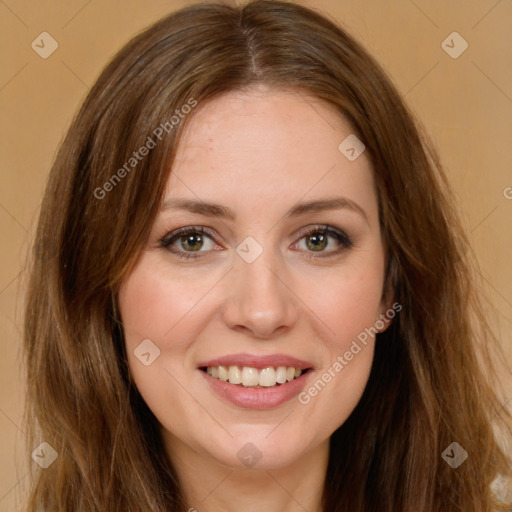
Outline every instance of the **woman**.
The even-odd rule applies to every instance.
[[[31,449],[44,441],[56,452],[51,464],[34,472],[34,484],[27,510],[80,511],[105,510],[271,510],[429,512],[508,510],[493,494],[493,481],[510,477],[510,462],[495,438],[492,427],[511,425],[489,377],[491,336],[474,286],[464,238],[441,166],[381,68],[348,34],[314,11],[289,3],[256,0],[240,8],[219,4],[197,5],[172,14],[133,39],[108,65],[87,97],[55,160],[41,212],[26,314],[27,415]]]

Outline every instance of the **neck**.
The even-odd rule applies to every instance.
[[[228,512],[261,512],[262,510],[280,512],[322,512],[321,503],[326,475],[329,453],[329,439],[284,467],[274,468],[258,467],[258,463],[252,468],[227,466],[206,454],[200,454],[167,432],[164,437],[167,452],[178,474],[189,511],[214,512],[221,510]]]

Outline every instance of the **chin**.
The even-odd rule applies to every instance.
[[[266,470],[284,468],[295,462],[307,448],[304,438],[290,434],[289,429],[283,428],[283,432],[278,432],[280,427],[264,425],[259,426],[249,425],[240,428],[238,433],[233,429],[229,430],[233,433],[233,438],[225,438],[223,443],[217,444],[216,449],[211,452],[211,456],[224,465],[231,467]]]

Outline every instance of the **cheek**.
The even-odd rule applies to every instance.
[[[119,305],[127,344],[131,346],[139,340],[150,338],[163,348],[173,339],[173,348],[179,348],[179,340],[184,338],[178,334],[186,327],[189,331],[196,324],[199,328],[199,323],[191,320],[200,308],[200,301],[212,286],[207,276],[195,277],[188,274],[188,269],[181,272],[171,272],[167,269],[158,269],[159,262],[152,262],[150,258],[143,258],[138,265],[122,286],[119,293]]]
[[[323,337],[328,345],[328,349],[332,352],[340,353],[349,349],[351,341],[368,328],[374,326],[381,312],[381,306],[383,282],[383,264],[380,258],[374,257],[366,265],[348,266],[330,274],[320,281],[316,281],[317,286],[315,294],[309,294],[307,302],[311,310],[318,315],[326,329]],[[311,287],[313,280],[306,283]]]
[[[178,405],[171,390],[180,389],[175,379],[181,381],[189,363],[190,354],[188,349],[201,330],[201,323],[205,315],[200,306],[201,299],[211,287],[209,280],[196,280],[193,287],[189,284],[195,279],[185,273],[171,272],[159,268],[159,264],[144,256],[130,275],[123,283],[119,292],[119,308],[123,325],[128,362],[131,374],[138,389],[152,410],[169,409],[162,414],[170,413]]]
[[[311,295],[308,304],[321,319],[324,326],[322,347],[325,351],[322,368],[317,370],[314,377],[299,397],[299,403],[304,407],[308,418],[321,418],[321,427],[317,434],[321,437],[330,434],[345,422],[360,400],[368,380],[373,360],[374,348],[375,325],[380,313],[383,281],[383,261],[379,258],[375,257],[367,260],[367,264],[344,268],[338,272],[330,274],[328,282],[324,282],[323,293],[318,293],[315,301]]]
[[[159,263],[145,255],[120,288],[118,302],[123,325],[129,370],[137,389],[150,409],[162,424],[176,429],[173,418],[183,418],[187,416],[187,406],[190,410],[190,397],[180,384],[184,379],[188,361],[188,348],[201,326],[200,318],[201,308],[197,306],[201,298],[212,285],[201,280],[201,285],[189,286],[193,277],[159,268]],[[148,359],[140,355],[150,353]],[[202,411],[195,411],[199,416]]]

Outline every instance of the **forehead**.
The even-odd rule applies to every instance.
[[[343,194],[352,196],[351,199],[364,202],[368,208],[375,199],[371,165],[365,153],[354,161],[350,161],[337,149],[341,142],[354,132],[352,127],[330,104],[295,90],[270,90],[259,87],[242,92],[231,92],[200,105],[188,123],[181,139],[169,179],[165,199],[179,197],[230,204],[235,208],[253,208],[259,205],[264,210],[277,203],[287,208],[299,200]],[[254,202],[248,202],[248,198],[255,198]]]
[[[229,154],[232,159],[244,159],[247,152],[259,152],[264,157],[267,152],[266,162],[272,160],[272,152],[280,157],[300,160],[303,156],[310,157],[313,149],[321,147],[329,148],[331,154],[337,150],[339,135],[343,133],[349,134],[353,131],[348,123],[334,109],[330,104],[295,90],[270,90],[259,85],[244,92],[230,92],[201,105],[188,124],[181,142],[177,160],[188,159],[192,160],[196,154],[207,150]]]

